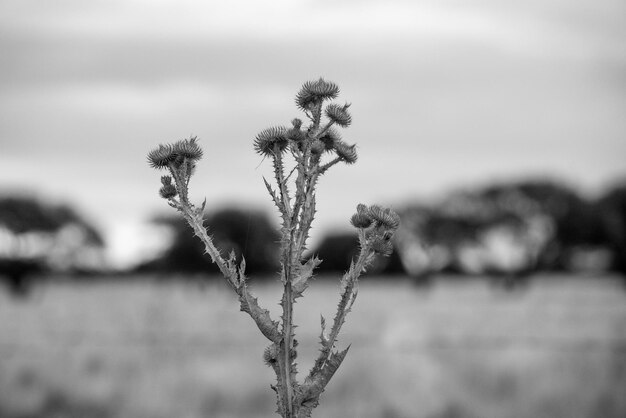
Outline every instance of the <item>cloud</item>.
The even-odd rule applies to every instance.
[[[145,153],[158,143],[198,134],[208,151],[195,184],[200,201],[206,195],[210,201],[266,201],[260,180],[265,168],[250,147],[256,132],[270,125],[287,123],[298,114],[292,99],[302,82],[322,76],[341,84],[340,100],[352,101],[354,123],[345,133],[346,142],[357,142],[361,156],[357,166],[338,168],[331,181],[320,186],[320,222],[349,217],[356,201],[387,201],[447,188],[451,185],[537,172],[558,174],[596,187],[623,170],[626,101],[626,50],[622,47],[626,32],[626,17],[622,0],[530,0],[522,2],[495,0],[348,1],[265,1],[65,0],[5,0],[0,3],[0,148],[0,176],[5,184],[24,184],[52,193],[74,195],[89,211],[106,218],[134,218],[164,205],[154,191],[159,179],[145,166]]]

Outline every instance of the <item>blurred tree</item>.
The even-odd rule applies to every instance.
[[[207,217],[206,226],[211,232],[217,245],[227,254],[233,251],[238,259],[245,258],[248,273],[269,273],[276,272],[278,268],[277,260],[279,235],[277,230],[265,213],[258,211],[250,211],[232,208],[228,208],[213,213]],[[156,218],[154,222],[169,226],[172,230],[174,235],[171,247],[160,258],[143,265],[138,269],[146,271],[159,271],[191,273],[202,272],[218,272],[217,268],[205,255],[201,241],[191,234],[187,223],[178,216],[172,217],[166,216]]]
[[[0,274],[14,295],[26,295],[31,285],[30,275],[36,272],[43,272],[58,264],[74,266],[68,258],[73,257],[76,249],[85,245],[96,247],[103,247],[103,241],[98,231],[67,205],[55,205],[44,203],[32,197],[24,196],[0,196]],[[68,244],[68,239],[76,241]]]
[[[505,186],[519,191],[537,204],[540,210],[552,218],[555,226],[555,232],[553,240],[543,260],[543,268],[563,269],[568,267],[570,253],[577,248],[586,247],[599,247],[606,246],[608,241],[606,230],[603,225],[602,212],[598,203],[584,199],[570,187],[550,181],[529,181]]]
[[[606,233],[607,239],[613,254],[613,263],[612,268],[626,277],[626,183],[612,187],[598,202],[598,205],[602,214],[603,228]]]
[[[323,273],[337,272],[342,273],[348,270],[352,261],[358,254],[359,250],[357,237],[355,233],[335,233],[326,235],[313,251],[309,252],[309,256],[315,254],[322,262],[318,268],[318,272]],[[378,255],[371,267],[369,268],[367,273],[382,274],[394,274],[404,272],[396,250],[388,257]]]
[[[337,272],[343,272],[347,271],[353,258],[359,254],[358,241],[354,233],[336,233],[325,236],[316,248],[312,251],[322,262],[318,268],[318,273]]]

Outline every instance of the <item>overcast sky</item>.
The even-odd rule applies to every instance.
[[[359,163],[330,171],[319,187],[318,231],[346,223],[357,202],[400,204],[418,197],[435,196],[453,188],[515,178],[546,176],[564,180],[591,194],[626,176],[626,3],[622,0],[326,1],[59,0],[55,1],[3,0],[0,4],[0,190],[25,189],[76,204],[80,210],[106,228],[117,243],[133,241],[132,224],[168,207],[157,196],[160,176],[145,164],[145,154],[159,143],[198,135],[206,152],[191,189],[198,200],[206,196],[210,208],[232,202],[272,209],[260,179],[269,165],[253,152],[252,142],[257,132],[273,124],[284,124],[301,115],[294,105],[294,95],[304,81],[322,76],[341,85],[340,103],[352,102],[353,125],[343,133],[345,141],[358,143]]]

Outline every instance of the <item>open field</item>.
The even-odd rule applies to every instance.
[[[368,279],[361,284],[358,300],[346,324],[340,347],[353,343],[348,357],[322,397],[321,405],[313,416],[329,418],[549,418],[619,418],[626,416],[626,292],[618,280],[607,278],[564,279],[557,277],[536,277],[529,288],[509,293],[491,287],[483,280],[442,280],[429,289],[419,289],[406,282]],[[274,395],[269,387],[273,372],[262,363],[261,355],[266,343],[245,314],[239,312],[230,290],[220,282],[203,286],[191,283],[124,282],[119,280],[78,285],[66,282],[41,285],[30,299],[16,300],[0,293],[0,418],[50,417],[95,418],[193,418],[197,417],[228,418],[274,417]],[[320,313],[331,318],[336,300],[336,284],[317,280],[295,307],[300,345],[299,370],[306,373],[315,355]],[[265,283],[255,288],[261,302],[278,315],[279,286]]]

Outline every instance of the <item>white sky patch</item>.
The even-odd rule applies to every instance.
[[[72,112],[130,116],[135,115],[144,116],[157,115],[161,117],[174,110],[180,112],[190,108],[201,109],[209,113],[217,109],[236,108],[244,103],[248,106],[257,106],[266,108],[285,107],[285,97],[291,96],[292,92],[275,85],[247,85],[229,86],[221,84],[203,83],[192,79],[149,85],[107,82],[91,83],[66,83],[43,86],[23,87],[6,89],[0,99],[0,108],[7,106],[6,112],[20,110],[25,111],[34,107],[53,109],[63,109]]]
[[[607,48],[606,40],[569,30],[566,24],[536,13],[518,13],[502,8],[487,7],[479,1],[460,5],[447,2],[413,1],[379,2],[312,2],[239,0],[223,1],[126,0],[111,2],[71,2],[65,7],[43,7],[41,2],[10,2],[13,7],[4,6],[2,27],[61,35],[123,40],[134,39],[163,39],[184,41],[250,39],[264,39],[278,41],[286,39],[319,39],[365,43],[394,39],[401,40],[412,39],[416,42],[425,43],[451,42],[461,44],[471,42],[489,45],[507,52],[526,55],[559,56],[585,58],[601,49],[607,54],[621,54],[621,40]]]
[[[105,233],[105,240],[107,244],[107,258],[111,261],[112,267],[123,269],[132,267],[142,262],[151,260],[157,257],[170,247],[173,238],[172,233],[167,227],[141,221],[141,220],[120,220],[113,222],[104,229]]]

